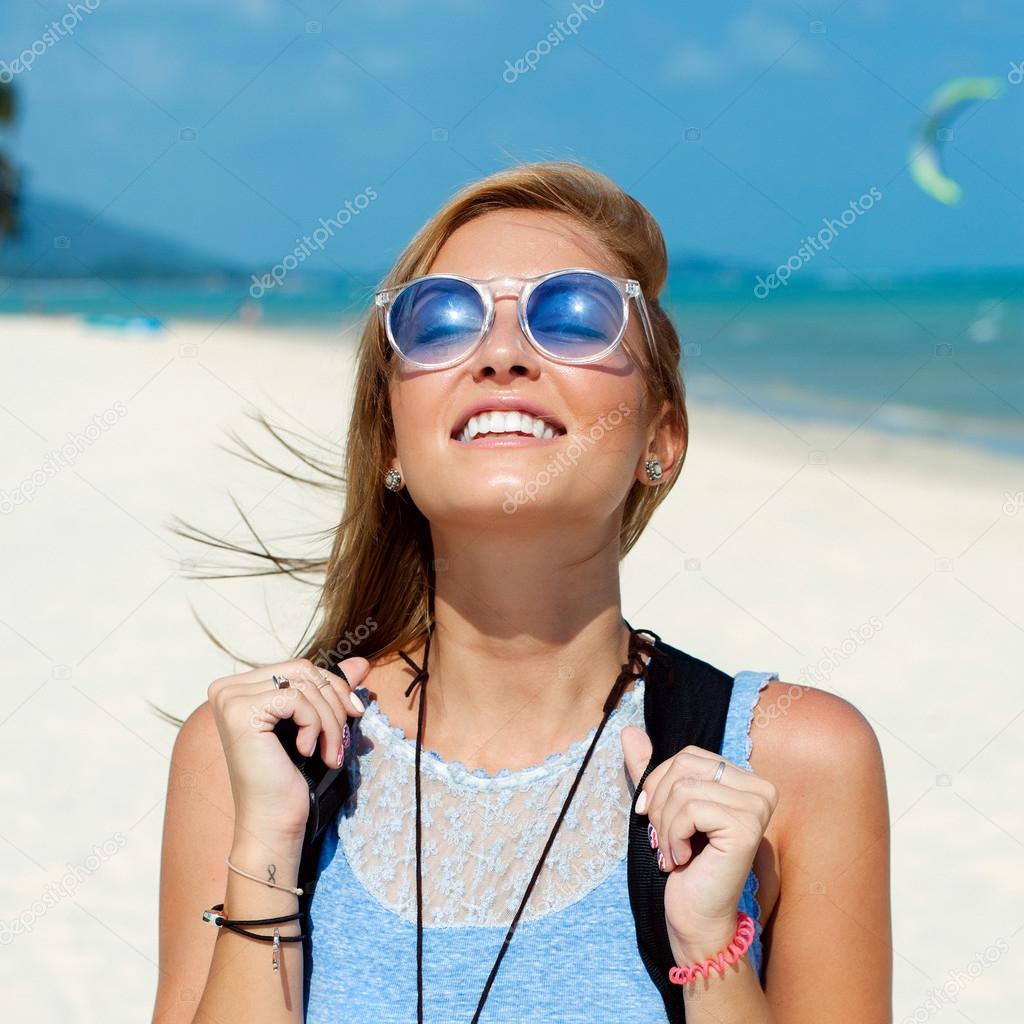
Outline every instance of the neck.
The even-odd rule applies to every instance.
[[[592,551],[579,551],[579,543],[560,538],[557,552],[516,547],[513,554],[489,536],[473,542],[460,535],[457,547],[435,534],[435,627],[429,654],[424,745],[473,766],[514,768],[541,762],[550,753],[562,750],[601,722],[605,700],[628,655],[629,631],[620,614],[618,536]],[[409,655],[422,665],[423,645]],[[410,699],[416,707],[420,695],[414,689]]]

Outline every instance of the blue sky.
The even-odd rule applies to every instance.
[[[326,270],[387,265],[424,220],[461,185],[516,160],[576,158],[609,174],[653,211],[673,252],[705,254],[769,270],[797,251],[802,239],[874,186],[884,197],[831,247],[835,264],[855,270],[1024,267],[1024,85],[1010,85],[1006,74],[1024,58],[1024,7],[1014,0],[970,0],[942,6],[920,0],[770,0],[724,5],[595,1],[573,34],[551,27],[574,10],[574,3],[374,0],[89,0],[90,12],[16,77],[22,120],[5,142],[23,166],[29,189],[86,205],[123,224],[148,228],[249,266],[273,265],[326,218],[370,188],[377,195],[309,264]],[[908,144],[930,94],[942,83],[961,75],[1001,77],[1004,95],[975,109],[955,130],[945,162],[967,197],[957,209],[943,206],[918,191],[905,168]],[[0,60],[10,61],[41,38],[47,23],[68,13],[68,5],[47,0],[15,0],[0,12]],[[558,40],[530,71],[514,76],[508,70],[552,30]]]

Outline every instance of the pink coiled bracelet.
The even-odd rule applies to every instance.
[[[668,975],[672,983],[682,985],[690,983],[699,976],[707,978],[711,969],[716,970],[720,975],[724,974],[725,965],[737,962],[750,946],[755,935],[754,918],[742,911],[738,911],[737,920],[737,930],[734,937],[726,949],[713,958],[709,958],[700,963],[670,968]]]

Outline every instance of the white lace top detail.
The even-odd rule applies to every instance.
[[[515,915],[572,784],[597,730],[596,726],[584,737],[540,764],[517,770],[503,769],[495,774],[447,761],[425,747],[421,752],[423,917],[425,927],[509,926]],[[340,844],[356,878],[377,901],[412,924],[416,922],[415,783],[415,737],[405,737],[363,690],[360,694],[367,706],[355,731],[354,792],[338,819]],[[619,734],[625,725],[644,726],[644,680],[638,679],[611,713],[527,903],[521,922],[549,914],[575,903],[604,881],[627,853],[629,812],[634,790],[624,762]]]

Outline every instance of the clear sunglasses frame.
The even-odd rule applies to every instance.
[[[587,267],[571,267],[528,278],[504,277],[481,279],[446,273],[428,274],[376,292],[374,300],[392,349],[405,362],[421,369],[444,369],[456,365],[469,358],[486,338],[493,324],[496,299],[511,295],[517,297],[517,315],[521,330],[535,350],[549,360],[570,365],[590,364],[606,358],[619,346],[629,325],[629,298],[636,300],[652,366],[656,363],[653,330],[646,302],[639,282],[633,279],[621,278]],[[616,337],[604,350],[582,359],[568,359],[551,354],[534,337],[527,320],[526,310],[530,297],[539,285],[559,276],[574,273],[592,274],[613,284],[619,292],[622,303],[622,326]],[[402,291],[410,286],[434,279],[456,280],[470,285],[480,297],[485,311],[485,319],[478,338],[459,357],[440,363],[424,363],[411,359],[399,349],[392,332],[390,312],[393,302]]]

